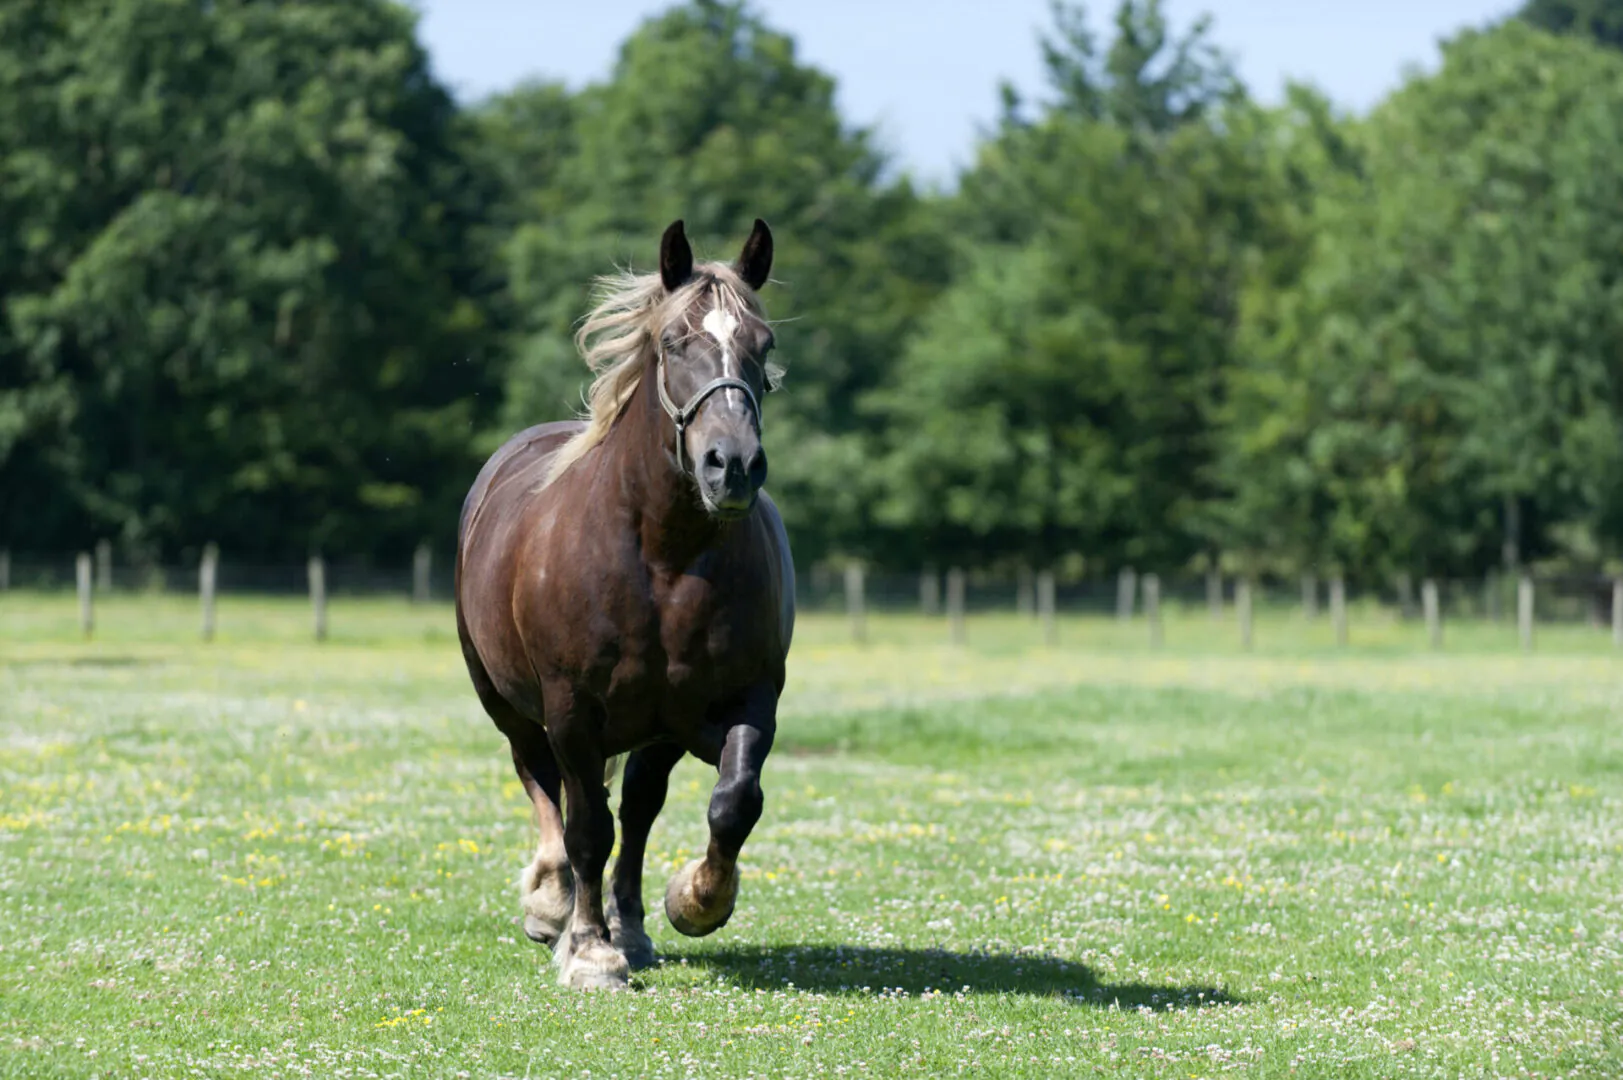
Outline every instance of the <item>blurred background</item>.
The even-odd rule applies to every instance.
[[[483,458],[516,429],[576,411],[586,372],[570,341],[593,275],[620,265],[651,269],[661,228],[681,216],[704,256],[731,257],[757,214],[773,224],[780,256],[766,296],[790,376],[766,407],[772,476],[809,592],[841,593],[846,565],[867,567],[869,599],[926,606],[937,571],[963,567],[974,590],[1030,607],[1033,572],[1056,576],[1061,598],[1119,604],[1127,570],[1203,599],[1212,574],[1317,591],[1326,581],[1409,608],[1427,578],[1445,582],[1441,602],[1495,611],[1510,576],[1537,575],[1574,619],[1606,620],[1623,532],[1623,0],[1384,4],[1339,9],[1225,0],[1208,19],[1194,3],[881,5],[787,3],[570,4],[443,0],[416,9],[381,0],[7,0],[0,16],[0,585],[70,585],[77,554],[98,549],[107,583],[193,588],[206,546],[218,545],[221,578],[237,589],[304,589],[309,555],[324,555],[340,588],[411,588],[446,595],[459,504]]]

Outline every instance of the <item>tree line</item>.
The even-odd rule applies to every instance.
[[[746,3],[688,0],[645,22],[623,45],[609,78],[577,91],[540,81],[462,108],[435,79],[407,8],[384,0],[9,0],[0,24],[0,548],[58,554],[110,537],[132,560],[189,560],[209,541],[241,558],[295,561],[312,552],[398,562],[423,538],[449,547],[460,500],[484,456],[516,428],[576,411],[586,372],[570,341],[593,275],[617,265],[649,268],[659,230],[680,216],[703,252],[726,254],[755,215],[773,223],[780,254],[767,298],[788,367],[787,391],[767,403],[773,488],[803,562],[856,557],[880,566],[959,565],[1336,572],[1371,582],[1397,574],[1462,575],[1533,562],[1600,570],[1623,551],[1623,0],[1534,0],[1516,17],[1447,41],[1438,71],[1414,76],[1364,116],[1302,85],[1274,107],[1254,101],[1203,21],[1177,34],[1156,0],[1122,0],[1103,29],[1080,7],[1058,2],[1039,42],[1048,90],[1029,102],[1006,87],[997,120],[949,191],[921,188],[835,106],[835,84]]]

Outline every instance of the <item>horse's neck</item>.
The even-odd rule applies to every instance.
[[[608,436],[622,482],[617,486],[639,531],[643,550],[651,561],[676,568],[688,566],[719,539],[720,527],[701,507],[691,479],[678,471],[669,449],[675,436],[673,423],[660,406],[653,380],[658,376],[652,362],[624,411],[622,422]]]

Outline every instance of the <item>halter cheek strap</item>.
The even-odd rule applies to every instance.
[[[684,406],[678,408],[669,395],[666,384],[665,352],[660,349],[656,384],[661,405],[674,424],[676,431],[676,449],[678,469],[684,473],[688,471],[685,461],[685,431],[709,396],[724,389],[737,389],[742,392],[748,405],[758,435],[761,430],[761,411],[753,390],[742,380],[730,377],[720,377],[712,380],[699,389]]]

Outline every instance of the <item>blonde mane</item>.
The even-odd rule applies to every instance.
[[[711,294],[718,305],[737,317],[747,313],[765,321],[765,312],[756,295],[729,265],[713,262],[696,265],[691,280],[668,294],[658,272],[640,275],[625,271],[599,277],[594,284],[594,304],[574,337],[578,350],[594,377],[585,396],[584,429],[563,443],[553,455],[545,478],[537,490],[544,489],[604,440],[641,382],[649,353],[671,326],[681,324],[688,310]],[[769,364],[765,370],[769,388],[775,388],[783,375],[779,367]]]

